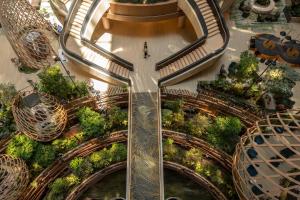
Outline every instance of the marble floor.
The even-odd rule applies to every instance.
[[[192,27],[188,21],[186,23],[184,28],[182,29],[177,26],[177,19],[172,19],[158,22],[136,23],[115,22],[111,23],[111,29],[106,32],[100,24],[93,36],[95,42],[102,47],[111,52],[129,61],[134,64],[134,72],[130,74],[133,85],[133,91],[136,92],[157,91],[157,81],[159,78],[159,72],[155,72],[155,64],[173,54],[196,40],[196,36]],[[150,56],[146,59],[144,59],[143,52],[144,42],[147,42]]]
[[[132,97],[131,130],[129,131],[128,140],[129,149],[128,156],[128,161],[127,194],[129,199],[148,200],[158,200],[163,198],[163,175],[161,144],[162,140],[159,127],[160,125],[158,115],[159,115],[158,108],[158,97],[159,99],[158,93],[154,92],[150,93],[146,91],[141,93],[132,93]]]

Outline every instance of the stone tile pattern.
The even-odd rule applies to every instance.
[[[161,190],[160,184],[164,184],[160,180],[160,173],[162,176],[162,170],[160,170],[160,161],[159,157],[160,153],[160,142],[161,140],[158,127],[159,125],[157,107],[158,109],[157,92],[148,93],[145,92],[141,93],[132,93],[132,131],[129,136],[131,141],[129,143],[131,146],[131,151],[129,159],[129,166],[131,169],[130,177],[128,179],[130,192],[129,196],[130,200],[157,200],[162,199],[163,192]]]

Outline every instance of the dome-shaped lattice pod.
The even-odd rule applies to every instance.
[[[237,146],[233,163],[233,174],[235,186],[241,199],[262,200],[278,199],[283,200],[295,200],[300,199],[300,110],[289,110],[284,113],[278,113],[267,116],[264,120],[258,121],[254,127],[249,129],[246,135],[242,137],[240,142]]]
[[[51,28],[48,22],[31,6],[27,0],[0,0],[0,22],[5,34],[21,62],[23,64],[29,67],[38,69],[52,65],[55,63],[54,57],[56,56],[50,44],[57,40],[54,33]]]
[[[50,46],[48,42],[48,40],[40,31],[36,30],[31,30],[27,32],[26,32],[21,36],[22,42],[24,46],[24,49],[27,49],[28,52],[31,56],[32,57],[39,60],[42,59],[47,59],[47,56],[51,54]]]
[[[38,141],[44,141],[42,142],[50,141],[58,137],[63,131],[66,125],[67,121],[67,115],[66,111],[62,105],[52,96],[44,93],[40,93],[33,91],[28,92],[24,92],[18,93],[13,102],[12,109],[16,124],[20,132],[22,132],[31,138]]]
[[[22,192],[25,189],[29,182],[29,172],[27,167],[25,163],[22,159],[13,157],[5,154],[1,154],[3,155],[0,155],[0,199],[7,200],[16,200]]]

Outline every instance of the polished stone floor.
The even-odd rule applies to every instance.
[[[162,140],[159,128],[158,107],[158,93],[153,92],[149,93],[143,92],[145,93],[132,93],[132,125],[131,130],[129,133],[129,146],[130,152],[128,152],[128,159],[129,163],[128,172],[127,193],[130,189],[129,199],[144,200],[159,200],[163,195],[163,172],[161,158],[162,160],[161,143]]]

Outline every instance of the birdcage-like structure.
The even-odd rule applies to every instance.
[[[246,135],[242,137],[240,142],[237,146],[234,156],[233,167],[233,176],[236,189],[239,195],[242,200],[269,200],[273,199],[288,200],[296,200],[300,199],[300,110],[289,110],[283,113],[278,113],[267,116],[264,120],[258,121],[254,127],[249,129]]]
[[[38,69],[51,65],[55,63],[55,54],[51,46],[50,41],[54,40],[55,36],[52,31],[51,27],[47,21],[31,6],[27,0],[0,0],[0,22],[5,34],[10,42],[19,59],[22,64],[28,67]]]
[[[15,200],[20,199],[19,197],[28,184],[29,182],[29,172],[27,167],[25,163],[22,159],[13,157],[5,154],[1,154],[0,157],[0,199],[11,200]]]
[[[28,91],[24,92],[20,92],[14,99],[12,107],[13,115],[17,126],[20,132],[22,132],[31,138],[35,140],[45,142],[50,141],[58,137],[63,131],[66,125],[67,121],[67,113],[63,106],[52,96],[45,93],[40,93],[36,91]]]

